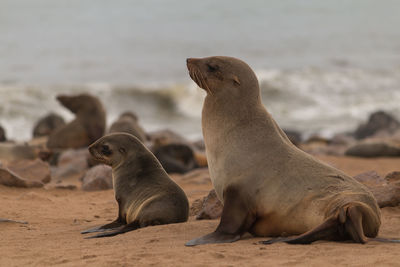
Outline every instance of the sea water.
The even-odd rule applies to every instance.
[[[337,132],[351,131],[373,111],[384,109],[400,119],[400,1],[346,0],[327,1],[311,0],[284,1],[280,0],[260,1],[192,0],[150,0],[146,1],[126,0],[0,0],[0,122],[10,139],[25,140],[31,138],[33,123],[49,112],[56,112],[69,121],[74,117],[55,100],[56,94],[75,94],[86,92],[99,96],[106,108],[108,125],[127,109],[136,112],[144,129],[151,131],[168,127],[192,139],[201,137],[201,108],[205,93],[190,80],[185,63],[187,57],[199,57],[215,55],[235,56],[244,60],[254,69],[259,79],[264,105],[282,127],[301,131],[304,135],[317,134],[329,136]]]

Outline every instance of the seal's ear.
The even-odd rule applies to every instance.
[[[238,77],[234,75],[233,78],[233,80],[236,85],[240,85],[240,81]]]
[[[120,153],[125,154],[126,154],[126,152],[125,148],[121,147],[120,146],[119,151]]]

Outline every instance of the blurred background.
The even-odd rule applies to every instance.
[[[265,106],[283,128],[297,130],[307,135],[316,133],[328,137],[335,133],[354,130],[359,123],[366,120],[369,114],[377,110],[386,110],[400,120],[400,1],[344,0],[271,1],[159,0],[136,1],[130,0],[0,0],[0,124],[5,128],[9,139],[26,140],[31,138],[33,124],[40,118],[52,111],[58,113],[68,120],[74,117],[55,100],[56,94],[88,92],[98,96],[106,106],[108,125],[122,112],[128,110],[136,112],[146,131],[169,128],[191,139],[201,138],[201,110],[204,94],[189,78],[185,63],[186,58],[219,55],[234,56],[246,61],[255,71],[259,79]]]

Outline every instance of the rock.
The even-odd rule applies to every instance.
[[[339,145],[348,146],[354,144],[356,141],[354,137],[353,137],[349,134],[339,133],[341,134],[335,134],[331,139],[329,143],[331,145]]]
[[[302,141],[302,137],[300,132],[294,130],[284,129],[283,130],[289,139],[294,145],[298,146]]]
[[[362,157],[396,157],[400,156],[400,146],[390,142],[378,141],[371,141],[369,142],[361,142],[354,145],[350,147],[345,151],[345,155],[351,156]]]
[[[42,182],[34,181],[30,181],[23,178],[8,169],[9,168],[4,167],[0,167],[0,184],[7,186],[14,187],[21,187],[25,188],[36,187],[43,187],[43,183]]]
[[[98,165],[94,167],[93,167],[89,170],[87,172],[83,179],[82,184],[82,189],[85,191],[95,191],[111,189],[113,188],[112,177],[112,168],[106,165]]]
[[[371,171],[363,173],[353,177],[360,182],[367,186],[372,193],[376,199],[380,208],[391,206],[396,206],[400,204],[400,172],[393,172],[389,174],[384,178],[380,177],[375,171]]]
[[[33,137],[39,137],[46,136],[50,135],[53,131],[65,125],[66,124],[63,118],[57,114],[51,113],[46,116],[40,119],[35,125],[33,131]]]
[[[133,135],[138,138],[141,142],[145,142],[147,138],[146,134],[143,128],[139,125],[138,121],[138,117],[132,112],[127,111],[121,114],[117,121],[116,121],[110,126],[109,133],[122,132],[128,133]]]
[[[0,143],[0,159],[3,159],[7,161],[30,159],[32,160],[38,157],[38,152],[37,148],[27,145],[29,144],[23,143]]]
[[[19,176],[26,180],[35,181],[43,183],[49,183],[51,180],[51,175],[50,168],[49,164],[39,159],[34,160],[22,160],[10,162],[5,166],[9,167],[7,168]]]
[[[191,213],[193,213],[193,215],[197,215],[196,218],[197,220],[208,219],[216,219],[220,217],[221,217],[223,206],[221,202],[218,198],[214,189],[210,191],[208,195],[201,200],[196,200],[192,205],[191,209]]]
[[[7,141],[6,134],[4,129],[1,125],[0,128],[0,142],[4,142]]]
[[[58,160],[57,167],[52,167],[52,177],[57,180],[61,180],[68,177],[75,175],[81,174],[88,169],[88,164],[87,160],[89,156],[89,151],[85,148],[81,149],[70,149],[63,152],[59,155]]]
[[[65,184],[61,182],[62,183],[55,183],[57,184],[50,183],[52,184],[47,184],[45,187],[45,189],[49,190],[54,189],[72,190],[76,190],[78,187],[76,185],[72,184]]]
[[[400,128],[400,122],[396,120],[393,116],[383,111],[377,111],[370,115],[368,122],[359,126],[354,133],[354,137],[357,139],[362,139],[373,135],[380,131],[385,131],[389,133],[393,133],[395,131]]]

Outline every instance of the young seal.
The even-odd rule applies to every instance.
[[[132,112],[127,111],[121,114],[117,120],[110,126],[109,133],[122,132],[128,133],[133,135],[138,138],[141,142],[146,142],[147,138],[146,134],[143,128],[139,125],[138,121],[138,117]]]
[[[97,97],[87,94],[81,94],[72,96],[60,95],[56,97],[58,101],[76,115],[76,118],[71,122],[57,129],[50,134],[47,144],[48,148],[53,149],[78,148],[86,147],[95,141],[103,135],[105,131],[106,121],[106,115],[103,106]]]
[[[88,148],[93,157],[99,161],[112,167],[113,185],[115,191],[115,195],[119,208],[118,217],[114,222],[84,231],[81,233],[106,232],[90,237],[92,238],[112,236],[147,226],[165,224],[184,222],[188,219],[189,208],[188,199],[183,191],[167,174],[153,154],[135,137],[129,134],[123,133],[114,133],[101,138]]]
[[[59,115],[52,113],[50,113],[44,117],[39,120],[34,127],[33,132],[33,137],[37,137],[48,136],[55,130],[65,125],[66,124],[63,118]]]
[[[239,239],[243,233],[248,232],[256,236],[280,236],[301,235],[297,237],[274,239],[265,243],[284,241],[290,243],[310,243],[317,240],[352,240],[356,242],[365,243],[370,238],[376,237],[381,223],[380,211],[375,199],[366,187],[342,172],[319,161],[294,146],[262,105],[258,81],[252,69],[243,61],[229,57],[210,57],[197,59],[193,58],[186,59],[190,77],[207,92],[202,111],[202,126],[211,178],[217,194],[224,205],[220,223],[215,232],[190,241],[185,245],[190,246],[211,243],[220,243],[233,242]]]

